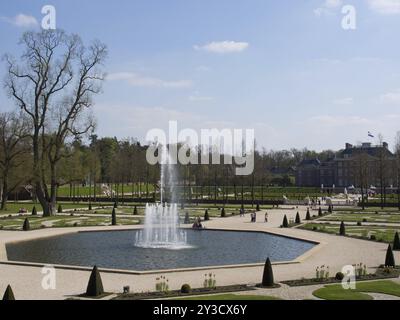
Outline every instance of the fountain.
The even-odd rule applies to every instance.
[[[147,204],[145,211],[145,222],[144,229],[137,233],[135,243],[136,247],[147,248],[178,249],[187,248],[187,233],[179,228],[179,217],[177,205],[175,202],[176,200],[176,195],[174,186],[175,182],[175,171],[173,165],[171,163],[167,147],[162,147],[162,154],[161,169],[160,196],[161,204],[154,204],[156,205]],[[164,193],[168,187],[169,188],[170,200],[173,203],[169,205],[164,202]]]

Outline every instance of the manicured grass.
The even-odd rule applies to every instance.
[[[378,293],[396,296],[399,297],[400,295],[400,285],[394,282],[390,281],[376,281],[372,282],[357,282],[355,290],[347,290],[343,289],[341,285],[330,285],[315,291],[313,294],[315,297],[326,300],[372,300],[373,298],[369,295],[364,293]]]
[[[370,236],[373,235],[376,237],[376,241],[380,241],[388,243],[392,243],[396,232],[400,232],[400,227],[380,226],[351,226],[347,225],[346,228],[346,235],[351,236],[362,237],[366,239],[370,239]],[[332,234],[339,234],[339,230],[340,226],[337,224],[329,224],[319,223],[321,224],[313,223],[308,223],[301,226],[300,229],[322,232]],[[318,228],[315,231],[314,228]]]
[[[361,282],[357,284],[357,290],[361,292],[381,293],[384,294],[400,297],[400,286],[399,284],[392,281],[378,281],[376,282]]]
[[[39,203],[34,204],[33,202],[8,202],[7,205],[7,210],[4,210],[0,211],[0,215],[5,214],[16,214],[22,208],[26,209],[30,214],[32,210],[35,205],[38,212],[42,211],[42,209]],[[61,204],[63,210],[76,209],[88,209],[88,203],[79,203],[65,202],[64,202],[57,203],[57,207]],[[91,205],[95,206],[99,206],[103,205],[108,206],[112,206],[112,203],[104,204],[100,204],[96,203]]]
[[[364,219],[366,219],[366,222],[387,223],[400,223],[400,212],[395,213],[389,212],[379,212],[378,214],[369,212],[357,212],[351,213],[341,212],[339,213],[335,213],[331,215],[319,220],[324,221],[334,221],[357,222],[363,222]]]
[[[111,224],[111,214],[109,217],[83,216],[58,215],[56,216],[44,218],[39,216],[30,216],[28,217],[30,224],[31,230],[46,228],[69,227],[98,226],[107,226]],[[7,218],[9,217],[0,218],[0,230],[7,230],[18,231],[22,230],[22,226],[26,217],[22,215],[21,217],[17,217]],[[131,217],[125,218],[117,218],[117,225],[135,225],[139,223],[139,219]]]
[[[220,301],[224,300],[237,301],[244,301],[273,300],[281,300],[281,299],[274,297],[269,296],[247,295],[222,294],[220,295],[211,295],[205,296],[193,297],[178,299],[176,300],[192,300],[201,301],[205,300],[212,301]]]
[[[344,290],[341,285],[335,285],[333,286],[327,286],[318,290],[314,292],[313,293],[314,296],[320,299],[329,300],[373,300],[373,298],[369,295],[358,292],[355,290]]]

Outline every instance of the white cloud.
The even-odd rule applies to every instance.
[[[140,75],[136,73],[128,72],[120,72],[118,73],[113,73],[108,75],[107,79],[111,81],[125,81],[130,85],[136,87],[148,87],[171,88],[187,88],[192,86],[192,81],[188,80],[184,80],[168,81],[157,78],[144,76]]]
[[[324,127],[326,126],[335,127],[345,127],[359,125],[367,125],[373,123],[369,119],[358,116],[338,116],[323,115],[319,116],[315,116],[309,119],[309,121],[312,125],[317,124]]]
[[[381,95],[380,100],[382,103],[389,104],[400,104],[400,90],[396,90],[398,91],[390,92],[389,92],[385,94]]]
[[[0,19],[17,27],[25,28],[34,27],[38,25],[38,22],[35,17],[28,15],[23,14],[19,14],[14,17],[10,18],[11,17],[1,17]]]
[[[400,14],[400,0],[368,0],[368,2],[370,9],[381,14],[391,15],[392,14]]]
[[[325,2],[321,5],[322,6],[315,9],[314,10],[314,14],[319,17],[323,15],[329,15],[333,14],[336,9],[343,5],[343,1],[341,0],[325,0]]]
[[[209,52],[214,53],[224,54],[227,53],[234,53],[241,52],[245,50],[249,47],[249,43],[245,42],[226,41],[222,41],[220,42],[211,42],[207,44],[200,46],[197,45],[193,47],[196,50],[200,50]]]
[[[354,99],[351,97],[345,97],[347,98],[342,98],[334,100],[333,103],[337,105],[352,105],[354,103]]]
[[[214,99],[213,97],[207,96],[202,96],[195,94],[197,95],[193,95],[189,96],[189,101],[194,102],[204,102],[213,101]]]

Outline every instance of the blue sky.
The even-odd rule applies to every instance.
[[[100,136],[135,137],[143,140],[147,131],[153,128],[166,128],[169,120],[178,120],[180,128],[254,128],[258,146],[270,149],[306,148],[313,149],[339,149],[347,142],[355,143],[367,140],[368,131],[382,134],[389,143],[393,143],[395,134],[400,128],[400,44],[398,40],[400,25],[400,0],[316,0],[304,1],[282,0],[117,0],[113,1],[77,0],[62,1],[16,0],[0,2],[0,53],[21,54],[16,42],[24,31],[37,28],[42,18],[41,7],[47,4],[54,5],[57,11],[57,27],[78,34],[87,42],[97,38],[107,44],[110,52],[106,67],[108,79],[104,85],[104,93],[96,98],[95,112]],[[357,30],[344,30],[341,26],[343,5],[354,5],[357,15]],[[0,110],[9,109],[13,103],[0,91]],[[4,63],[0,67],[0,76],[4,77]]]

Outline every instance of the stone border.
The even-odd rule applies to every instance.
[[[57,234],[38,235],[28,239],[5,241],[0,244],[4,249],[6,260],[1,260],[1,254],[0,257],[0,264],[7,265],[34,267],[42,268],[50,265],[57,269],[81,271],[91,271],[92,267],[77,266],[71,265],[65,265],[49,264],[18,261],[9,261],[7,257],[6,244],[17,243],[23,242],[35,239],[39,239],[55,237],[68,234],[90,232],[104,232],[129,231],[142,229],[142,227],[137,225],[135,226],[122,226],[110,229],[110,227],[87,227],[77,228],[73,230],[69,228],[58,229],[59,233],[55,232]],[[154,275],[181,272],[200,271],[226,269],[236,269],[252,267],[260,267],[264,266],[264,263],[252,263],[248,264],[244,264],[226,265],[185,268],[158,270],[142,271],[121,269],[103,268],[99,268],[100,271],[106,273],[134,275]],[[286,235],[274,231],[250,230],[245,230],[217,228],[211,228],[206,231],[240,232],[247,232],[267,234],[305,242],[314,244],[315,246],[295,259],[290,261],[281,261],[272,263],[272,265],[285,265],[298,264],[305,260],[316,252],[322,249],[327,244],[323,242],[318,242],[314,240]],[[30,231],[39,234],[45,230],[55,230],[49,228],[47,229],[41,229]],[[185,227],[182,229],[190,229],[189,227]]]

